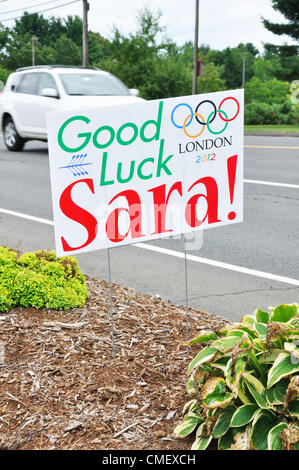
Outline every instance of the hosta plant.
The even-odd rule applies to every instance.
[[[210,445],[223,450],[233,449],[282,450],[299,450],[299,304],[279,305],[268,312],[257,309],[253,315],[246,315],[241,322],[232,324],[218,332],[205,331],[199,336],[191,340],[189,344],[204,343],[203,347],[189,365],[188,372],[187,391],[190,395],[190,399],[183,408],[183,421],[173,430],[178,437],[195,436],[191,450],[204,450]]]

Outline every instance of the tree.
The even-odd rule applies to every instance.
[[[263,22],[266,28],[275,34],[280,35],[286,34],[296,40],[299,40],[299,9],[298,0],[272,0],[273,8],[283,14],[288,21],[288,23],[283,24],[273,23],[263,18]]]
[[[287,82],[280,81],[275,78],[267,81],[263,81],[256,77],[253,77],[250,81],[246,83],[245,88],[245,102],[248,103],[255,102],[271,104],[282,104],[288,100],[287,95],[289,91],[290,86],[291,85]]]
[[[227,48],[221,51],[215,51],[213,50],[208,53],[207,60],[213,62],[216,66],[221,67],[221,78],[225,80],[226,85],[228,89],[232,89],[239,88],[242,84],[243,53],[248,52],[246,56],[246,81],[252,78],[254,74],[254,67],[255,57],[258,53],[258,51],[253,44],[249,43],[245,44],[241,43],[235,48]]]
[[[40,44],[53,45],[58,37],[65,32],[65,29],[60,18],[50,17],[52,18],[47,19],[37,13],[31,14],[24,12],[23,16],[19,19],[16,20],[15,25],[12,29],[11,32],[14,37],[22,37],[26,34],[29,34],[29,36],[37,35]]]
[[[78,16],[77,15],[73,17],[69,15],[64,21],[63,24],[63,31],[67,36],[74,43],[78,46],[82,47],[82,32],[83,24],[82,19]]]
[[[5,27],[1,24],[0,25],[0,50],[5,47],[6,44],[9,36],[10,32],[9,28]]]
[[[159,24],[160,16],[159,12],[155,14],[145,8],[137,17],[138,23],[138,27],[135,34],[123,35],[118,29],[114,29],[114,35],[112,39],[109,54],[101,60],[95,64],[100,67],[111,72],[124,81],[129,88],[138,88],[145,99],[156,99],[174,96],[178,96],[191,93],[191,87],[192,79],[191,68],[186,66],[180,54],[177,46],[165,37],[160,37],[164,30]]]
[[[198,93],[206,93],[219,91],[227,89],[225,82],[221,77],[218,69],[213,62],[211,62],[205,65],[205,69],[204,76],[198,78]]]
[[[273,8],[281,13],[285,17],[288,22],[283,24],[279,23],[273,23],[268,20],[263,18],[263,23],[266,28],[273,33],[279,35],[289,35],[292,39],[299,40],[299,7],[298,0],[272,0],[272,4]],[[274,46],[277,52],[289,55],[296,54],[297,46],[292,46]],[[265,44],[265,49],[271,51],[273,45],[269,44]]]
[[[54,56],[56,64],[65,65],[81,65],[82,61],[81,49],[68,37],[64,34],[58,38],[55,44],[55,54]]]

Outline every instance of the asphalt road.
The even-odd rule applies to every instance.
[[[252,313],[257,307],[266,308],[282,303],[299,302],[299,137],[267,137],[245,136],[244,223],[205,230],[202,250],[189,252],[193,257],[188,263],[188,276],[189,306],[238,320],[246,313]],[[0,145],[0,244],[26,251],[41,249],[54,249],[54,239],[53,226],[46,222],[53,221],[47,145],[37,142],[27,143],[22,153],[7,152],[1,138]],[[180,240],[158,240],[144,244],[111,249],[112,281],[136,288],[144,293],[157,294],[178,304],[184,304],[185,300],[183,245]],[[108,279],[106,251],[77,255],[84,273]],[[2,209],[45,219],[40,221],[27,219],[11,213],[4,213]]]

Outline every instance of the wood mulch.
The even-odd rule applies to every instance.
[[[115,359],[111,358],[111,339],[108,284],[102,280],[86,277],[90,297],[84,307],[61,312],[46,309],[16,308],[6,313],[0,313],[0,449],[119,449],[182,450],[190,448],[191,441],[177,439],[173,433],[174,427],[180,422],[182,407],[189,398],[185,389],[187,365],[200,348],[195,344],[187,354],[185,345],[185,310],[157,297],[144,295],[132,289],[117,285],[113,285],[113,303],[115,334]],[[229,321],[200,311],[190,309],[189,316],[190,337],[194,337],[203,329],[219,330]]]

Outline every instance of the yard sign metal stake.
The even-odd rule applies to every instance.
[[[187,261],[187,252],[186,247],[184,251],[185,257],[184,255],[185,273],[185,297],[186,317],[186,337],[187,349],[187,353],[189,352],[189,348],[188,344],[189,338],[189,311],[188,292],[188,280]]]
[[[111,270],[110,253],[110,249],[108,248],[107,250],[108,266],[109,289],[110,295],[110,314],[111,328],[112,348],[112,358],[116,357],[115,356],[114,339],[114,322],[113,315],[112,296],[112,291],[111,274]]]

